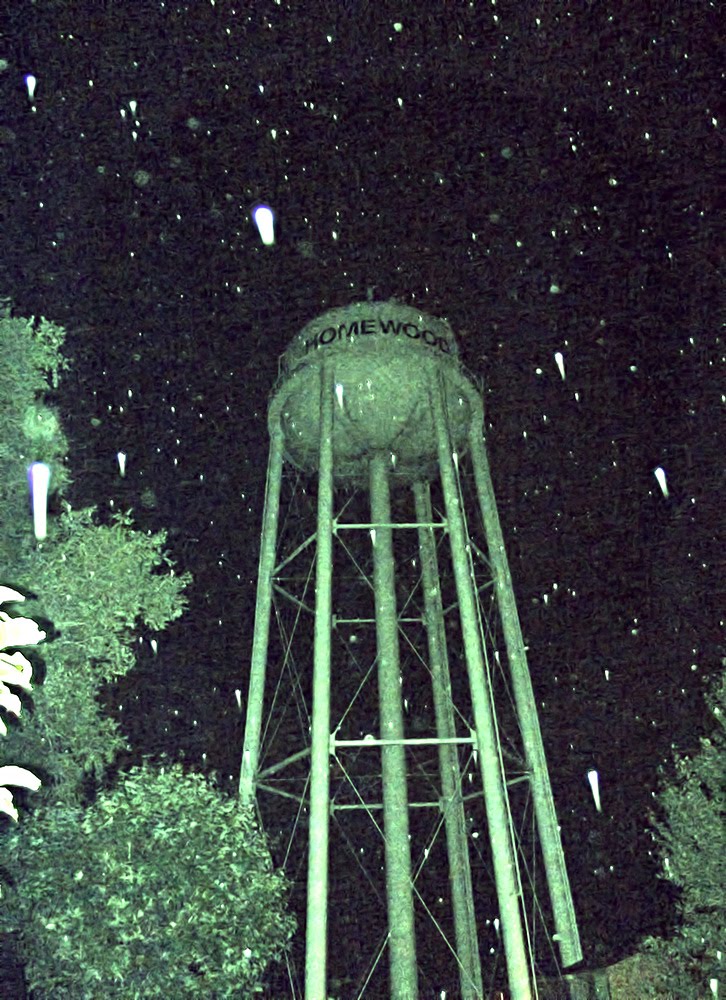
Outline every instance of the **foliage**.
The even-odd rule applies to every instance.
[[[66,335],[63,329],[48,321],[0,316],[0,402],[0,514],[2,526],[0,533],[0,564],[3,570],[34,546],[28,509],[27,468],[34,461],[47,463],[51,471],[51,491],[62,494],[71,481],[65,462],[69,447],[57,411],[43,401],[50,387],[57,388],[60,380],[59,372],[70,366],[70,361],[59,354]]]
[[[11,399],[10,389],[19,383],[25,384],[35,393],[40,394],[47,391],[48,387],[57,388],[60,382],[59,372],[71,367],[72,361],[60,353],[67,337],[64,329],[42,317],[37,322],[33,316],[29,318],[4,316],[0,320],[0,336],[3,346],[2,352],[3,362],[0,372],[0,396],[5,399]]]
[[[60,373],[72,363],[60,354],[66,331],[47,321],[1,316],[0,321],[0,481],[0,563],[15,587],[43,598],[28,602],[33,614],[52,622],[54,631],[61,630],[43,650],[47,672],[44,686],[35,694],[33,710],[9,733],[5,746],[11,759],[27,765],[44,778],[40,797],[74,801],[83,777],[100,774],[127,745],[114,720],[103,716],[96,696],[104,681],[122,676],[134,667],[133,644],[140,628],[159,631],[183,614],[188,604],[183,593],[191,581],[191,574],[175,575],[171,562],[163,552],[167,533],[144,533],[133,528],[129,513],[117,514],[110,525],[97,524],[95,507],[74,511],[64,499],[62,516],[49,518],[47,539],[39,545],[33,535],[28,503],[27,468],[32,461],[45,461],[52,469],[51,492],[61,498],[70,480],[66,467],[69,446],[59,413],[44,401],[49,389],[59,387]]]
[[[188,602],[183,592],[191,581],[191,574],[175,575],[171,561],[162,552],[167,533],[146,534],[133,530],[130,514],[116,514],[111,525],[94,524],[94,507],[75,512],[69,508],[49,527],[48,541],[27,554],[13,582],[43,594],[42,604],[34,611],[53,622],[60,633],[44,650],[48,673],[43,688],[35,695],[35,712],[8,736],[8,751],[26,766],[53,778],[53,796],[66,800],[76,796],[79,784],[87,774],[99,775],[127,745],[114,720],[103,715],[96,696],[103,682],[126,675],[136,664],[131,646],[139,625],[158,632],[183,614]]]
[[[131,512],[114,514],[111,525],[94,524],[95,507],[76,511],[67,508],[48,533],[53,545],[52,557],[45,551],[34,551],[26,561],[27,575],[44,595],[43,611],[63,633],[55,647],[63,659],[69,651],[66,646],[79,646],[77,637],[81,637],[84,656],[93,666],[94,675],[99,683],[123,676],[134,666],[134,654],[120,640],[129,640],[140,619],[152,631],[161,631],[172,621],[182,616],[188,605],[183,590],[192,582],[191,574],[175,575],[172,562],[162,551],[167,538],[164,530],[151,535],[134,530]],[[160,573],[164,567],[171,567],[171,572]]]
[[[678,907],[680,920],[676,935],[670,940],[647,939],[647,948],[676,960],[683,974],[683,988],[693,990],[695,982],[701,989],[712,977],[724,982],[726,972],[723,951],[726,946],[726,827],[724,823],[726,803],[726,670],[708,699],[716,724],[712,737],[700,741],[700,751],[693,757],[675,756],[676,781],[664,788],[659,798],[661,817],[651,817],[663,866],[662,877],[676,885],[681,893]]]
[[[22,891],[12,891],[9,906],[0,918],[6,930],[20,932],[20,950],[30,987],[38,998],[103,996],[108,998],[208,996],[214,997],[250,996],[256,989],[267,964],[278,957],[295,929],[295,918],[282,914],[287,885],[281,873],[273,871],[265,836],[256,829],[252,814],[214,789],[203,776],[184,773],[180,764],[158,770],[147,764],[131,769],[113,790],[101,792],[91,807],[61,806],[35,812],[8,839],[9,867]]]
[[[44,687],[34,689],[32,714],[22,716],[19,724],[10,729],[4,741],[8,759],[22,763],[43,778],[43,786],[38,797],[44,801],[75,802],[79,797],[84,779],[91,776],[100,779],[106,767],[112,763],[119,752],[128,748],[128,744],[114,719],[104,716],[96,699],[97,688],[92,679],[83,673],[78,662],[72,670],[66,667],[65,675],[74,678],[65,688],[51,682],[54,668],[50,668],[45,684],[51,686],[50,694]]]

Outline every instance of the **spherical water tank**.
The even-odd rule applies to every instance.
[[[448,323],[396,302],[364,302],[328,311],[305,326],[290,344],[282,359],[282,368],[270,406],[270,430],[273,434],[278,423],[284,433],[286,458],[302,471],[315,472],[318,467],[320,423],[321,380],[324,364],[335,396],[333,424],[334,478],[338,481],[359,482],[367,480],[369,459],[373,453],[382,451],[391,456],[393,474],[404,481],[432,476],[437,466],[437,444],[430,393],[440,376],[452,449],[463,451],[472,414],[471,393],[477,391],[459,361],[457,344]]]

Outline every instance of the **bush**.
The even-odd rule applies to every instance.
[[[136,998],[204,996],[211,998],[246,996],[258,991],[265,967],[279,957],[295,929],[295,918],[283,912],[287,886],[283,874],[274,871],[265,837],[256,827],[252,813],[214,789],[202,775],[185,774],[180,764],[156,770],[147,763],[128,772],[113,790],[100,792],[94,804],[86,809],[64,805],[35,810],[6,842],[8,867],[18,873],[1,919],[5,930],[18,933],[29,986],[38,998],[81,997]]]
[[[678,922],[673,935],[667,939],[648,938],[644,943],[646,949],[673,961],[679,968],[681,995],[688,996],[688,988],[699,994],[711,980],[724,982],[724,944],[726,937],[726,828],[723,823],[726,812],[726,671],[722,671],[707,699],[715,724],[711,737],[700,739],[700,749],[692,756],[675,755],[675,779],[663,789],[659,796],[659,816],[651,816],[663,869],[661,876],[679,889]]]

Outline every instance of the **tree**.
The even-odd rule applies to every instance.
[[[706,698],[716,723],[713,734],[700,740],[700,750],[692,757],[678,755],[675,759],[675,780],[663,789],[659,797],[659,815],[651,817],[664,870],[661,876],[680,888],[680,899],[678,905],[679,923],[674,936],[668,940],[650,938],[645,943],[647,948],[675,961],[682,974],[682,996],[705,996],[709,984],[715,980],[725,984],[724,951],[726,944],[726,769],[726,670]]]
[[[2,744],[9,760],[42,779],[42,787],[31,796],[20,790],[18,826],[0,816],[4,828],[0,932],[15,936],[36,997],[124,996],[248,995],[257,989],[263,969],[292,935],[295,921],[283,911],[284,878],[273,871],[267,843],[252,816],[197,775],[185,774],[180,766],[131,768],[108,789],[103,782],[121,750],[130,749],[115,721],[102,713],[98,697],[102,685],[127,674],[135,665],[132,648],[138,628],[160,632],[185,612],[191,574],[177,575],[165,550],[166,532],[147,533],[134,529],[131,511],[114,515],[110,524],[100,524],[95,507],[76,511],[61,497],[71,478],[66,468],[68,448],[60,417],[43,399],[68,362],[58,356],[65,332],[49,323],[0,317],[0,567],[10,587],[32,596],[28,604],[36,620],[53,625],[52,641],[43,647],[45,679],[35,665],[32,712],[24,713]],[[36,544],[28,514],[26,470],[33,461],[44,461],[52,470],[51,484],[65,511],[51,520],[46,540]],[[86,793],[90,783],[97,795],[90,805]]]

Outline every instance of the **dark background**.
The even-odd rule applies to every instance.
[[[0,39],[0,291],[14,300],[15,315],[42,315],[66,327],[73,365],[57,398],[71,442],[72,504],[135,509],[140,528],[169,528],[171,556],[196,576],[189,613],[159,639],[158,657],[143,643],[138,670],[107,697],[138,753],[167,751],[235,786],[244,727],[233,690],[246,692],[267,452],[266,408],[280,353],[302,325],[327,308],[362,299],[394,297],[451,321],[467,365],[484,380],[487,444],[543,728],[576,903],[590,960],[613,960],[673,923],[673,898],[660,881],[647,821],[660,768],[678,751],[694,751],[708,721],[702,691],[723,657],[722,394],[723,345],[717,330],[716,172],[719,149],[716,5],[701,2],[623,3],[397,3],[109,3],[14,3]],[[277,244],[263,248],[249,212],[261,200],[277,212]],[[597,815],[585,776],[591,766],[599,770],[604,811]],[[129,455],[126,479],[118,474],[118,451]],[[653,476],[659,466],[667,474],[668,497]],[[33,100],[24,79],[29,72],[38,79]],[[564,355],[565,380],[553,360],[556,350]]]

